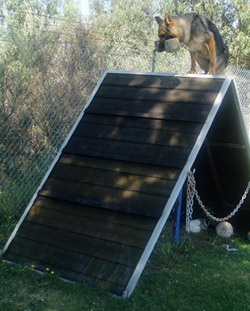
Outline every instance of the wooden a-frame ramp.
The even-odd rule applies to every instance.
[[[102,286],[112,293],[126,298],[131,295],[184,184],[188,171],[195,166],[203,194],[206,202],[217,204],[227,209],[237,203],[245,188],[250,177],[249,156],[249,142],[233,80],[225,77],[188,75],[183,76],[152,73],[114,72],[107,71],[101,79],[38,189],[9,239],[2,253],[4,260],[34,267],[42,272],[48,267],[62,278],[78,282],[85,282],[95,286]]]

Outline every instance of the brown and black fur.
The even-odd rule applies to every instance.
[[[194,13],[175,16],[172,16],[168,13],[165,14],[165,21],[158,17],[155,18],[159,26],[158,35],[160,39],[159,47],[164,47],[164,41],[171,38],[178,38],[181,44],[185,45],[189,50],[191,58],[191,68],[190,73],[195,73],[196,69],[196,61],[207,74],[224,74],[226,68],[228,63],[229,55],[228,49],[221,36],[216,26],[209,20],[207,18]]]

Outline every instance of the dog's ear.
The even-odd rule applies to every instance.
[[[159,26],[163,21],[159,16],[157,16],[155,17],[155,18]]]
[[[167,26],[172,25],[173,24],[173,20],[172,16],[168,13],[165,13],[165,22]]]

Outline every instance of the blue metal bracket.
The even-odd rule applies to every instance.
[[[180,225],[181,208],[182,202],[182,195],[183,189],[181,189],[181,190],[178,197],[178,207],[175,209],[173,218],[174,222],[173,227],[173,242],[176,243],[177,243],[179,239]]]

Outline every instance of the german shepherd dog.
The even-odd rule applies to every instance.
[[[166,12],[164,20],[157,16],[156,20],[159,26],[158,35],[160,39],[159,44],[160,48],[164,47],[164,41],[173,38],[178,38],[180,43],[187,47],[190,53],[191,59],[191,69],[188,73],[195,73],[196,69],[196,61],[203,70],[208,74],[222,74],[224,73],[228,63],[229,55],[228,49],[221,36],[216,26],[209,20],[207,18],[194,13],[184,14],[185,15],[172,16]]]

